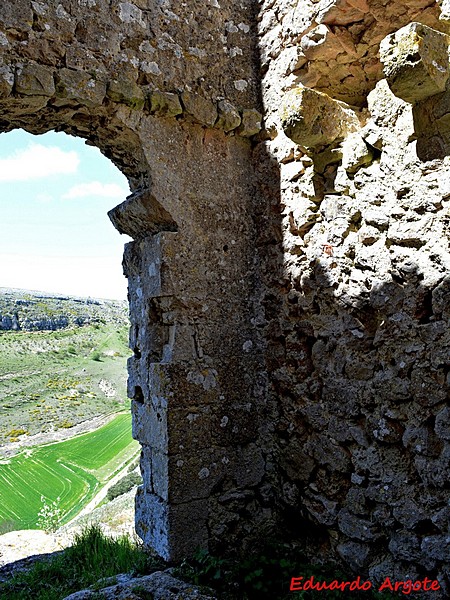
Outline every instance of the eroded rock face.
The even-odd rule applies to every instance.
[[[96,586],[96,590],[82,590],[66,597],[65,600],[94,600],[99,594],[106,600],[139,600],[146,597],[150,597],[156,600],[179,600],[181,597],[184,600],[218,600],[212,589],[210,593],[206,592],[193,585],[184,582],[174,577],[168,572],[156,572],[151,575],[139,577],[132,577],[125,575],[121,575],[111,578],[114,581],[105,581],[102,586],[101,582]]]

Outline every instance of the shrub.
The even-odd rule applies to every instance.
[[[21,428],[22,429],[12,429],[8,434],[9,436],[14,437],[15,437],[29,433],[25,429]]]
[[[111,501],[115,498],[126,493],[131,490],[134,486],[142,483],[142,477],[136,473],[133,472],[128,474],[116,483],[109,488],[107,494],[107,499]]]
[[[100,352],[96,351],[94,352],[93,352],[91,356],[92,360],[96,361],[101,362],[101,356]]]
[[[54,532],[58,529],[62,515],[62,511],[60,507],[60,496],[55,501],[47,503],[44,496],[41,496],[42,507],[38,514],[37,526],[41,529],[48,533]]]
[[[138,457],[128,466],[127,473],[131,473],[132,472],[137,468],[140,463],[140,458]]]

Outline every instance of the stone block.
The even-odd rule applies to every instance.
[[[57,76],[57,80],[56,91],[59,98],[63,99],[63,103],[67,100],[82,104],[89,107],[94,107],[102,104],[106,94],[106,84],[93,78],[89,73],[63,68],[58,71]]]
[[[436,416],[435,427],[435,431],[438,436],[442,439],[449,441],[450,439],[450,408],[446,405]]]
[[[346,137],[342,145],[342,167],[349,173],[355,173],[358,169],[371,163],[373,159],[373,151],[368,147],[363,138],[359,133],[353,133]]]
[[[440,7],[441,13],[439,19],[443,21],[450,21],[450,0],[439,0]]]
[[[150,93],[149,100],[150,112],[155,113],[163,117],[175,117],[183,112],[179,96],[173,93],[158,91],[160,90],[155,90]]]
[[[296,143],[311,148],[330,144],[339,139],[343,139],[346,135],[359,129],[359,122],[354,112],[343,103],[334,100],[324,93],[301,86],[291,90],[284,95],[280,110],[281,124],[285,134]]]
[[[201,95],[186,91],[184,91],[181,97],[186,113],[190,115],[194,120],[203,125],[209,126],[213,126],[217,119],[218,114],[216,105],[210,100]]]
[[[19,66],[16,73],[15,89],[16,93],[28,96],[42,96],[49,97],[53,96],[55,92],[54,78],[53,69],[33,63],[29,63],[24,65]]]
[[[428,536],[423,539],[421,546],[422,552],[428,557],[435,560],[446,561],[450,554],[450,535],[436,535],[432,536]]]
[[[7,65],[0,64],[0,97],[3,98],[7,97],[11,94],[14,84],[14,71],[11,66]]]
[[[415,501],[410,498],[405,498],[396,505],[393,510],[393,514],[396,520],[406,527],[408,529],[412,529],[421,521],[425,520],[427,517],[427,513]]]
[[[260,448],[254,444],[250,444],[241,448],[237,452],[236,466],[230,473],[239,487],[250,487],[258,485],[264,476],[265,472],[265,462]]]
[[[31,3],[27,0],[14,0],[14,2],[2,2],[0,5],[0,22],[6,29],[15,29],[19,31],[27,31],[31,30],[33,23],[33,13]]]
[[[444,91],[450,74],[449,55],[449,49],[450,37],[419,23],[412,23],[407,26],[386,37],[380,45],[380,57],[384,67],[384,73],[391,89],[394,94],[405,101],[412,103],[417,102]]]
[[[199,548],[208,549],[208,534],[207,527],[208,511],[207,504],[204,499],[178,504],[169,505],[156,495],[147,493],[140,486],[136,496],[136,531],[146,546],[155,549],[158,554],[166,560],[181,560]],[[195,522],[195,527],[191,526]]]
[[[337,551],[341,558],[348,564],[349,564],[353,571],[357,572],[367,566],[370,549],[368,545],[352,541],[348,541],[337,546]]]
[[[433,219],[428,215],[427,215],[415,221],[395,221],[390,224],[387,235],[387,239],[393,244],[414,248],[419,248],[423,246],[429,241],[431,232],[433,227]]]
[[[339,529],[346,535],[351,538],[356,539],[363,542],[368,541],[372,541],[378,539],[381,535],[374,524],[370,521],[357,517],[349,512],[347,509],[343,509],[339,512],[338,519]]]
[[[133,80],[119,79],[113,79],[108,84],[106,96],[115,102],[124,104],[134,109],[139,110],[143,108],[145,101],[145,97],[143,92],[139,85],[137,85]]]
[[[325,496],[314,494],[308,491],[307,490],[302,499],[302,503],[308,512],[310,514],[315,518],[320,525],[331,526],[335,523],[337,516],[337,503],[326,498]]]
[[[402,560],[409,561],[417,561],[420,557],[421,552],[420,549],[420,540],[418,536],[407,530],[402,530],[393,534],[389,543],[389,549],[393,555]]]
[[[166,402],[164,398],[152,395],[151,401],[144,404],[133,400],[132,403],[132,436],[141,443],[157,449],[163,452],[167,452],[168,442],[167,421],[168,419]]]
[[[176,225],[174,220],[170,214],[149,190],[143,190],[128,196],[126,200],[115,208],[108,212],[108,216],[117,230],[121,233],[125,233],[134,239],[138,240],[161,231],[176,231]]]
[[[215,128],[221,129],[226,132],[229,132],[235,129],[239,126],[241,122],[241,118],[238,112],[232,104],[225,100],[221,100],[218,104],[218,118],[215,124]]]

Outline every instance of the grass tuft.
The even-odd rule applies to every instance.
[[[74,544],[62,553],[48,560],[37,561],[27,572],[19,573],[6,582],[0,584],[0,600],[60,600],[72,593],[95,584],[102,579],[122,573],[132,573],[136,575],[153,572],[163,565],[152,557],[126,536],[114,539],[105,536],[98,525],[91,525],[75,537]]]

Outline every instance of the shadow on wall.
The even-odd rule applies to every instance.
[[[372,153],[372,163],[348,174],[353,192],[342,186],[342,161],[336,160],[332,168],[317,174],[317,158],[300,153],[284,164],[272,159],[268,140],[255,147],[254,158],[262,204],[258,215],[259,253],[264,290],[263,297],[269,391],[265,418],[274,437],[274,466],[266,502],[275,501],[285,536],[305,542],[313,558],[339,557],[357,573],[381,581],[387,576],[400,578],[438,577],[442,587],[448,584],[445,573],[448,550],[447,528],[450,516],[445,488],[449,475],[449,353],[450,281],[440,229],[434,230],[433,219],[444,214],[445,197],[432,182],[447,175],[442,162],[418,163],[416,155],[411,164],[422,174],[422,183],[407,185],[409,167],[390,155],[392,141]],[[302,177],[309,178],[309,198],[305,195]],[[406,146],[413,154],[414,142]]]
[[[438,94],[414,106],[413,110],[414,124],[414,128],[417,138],[417,155],[420,160],[427,161],[438,159],[443,159],[450,154],[450,90],[440,94]]]

